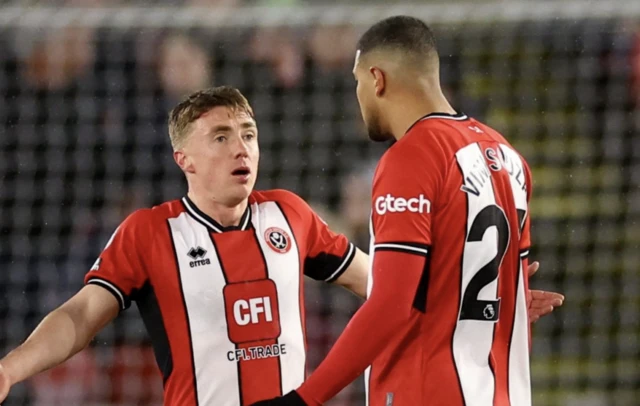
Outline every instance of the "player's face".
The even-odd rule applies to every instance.
[[[377,94],[376,83],[374,74],[360,64],[359,51],[357,52],[353,73],[357,82],[356,91],[357,97],[360,107],[363,120],[367,128],[368,135],[371,140],[378,142],[386,141],[394,137],[390,132],[385,130],[382,120],[382,116],[380,113],[379,98]]]
[[[239,204],[249,196],[255,184],[258,168],[259,155],[257,126],[253,118],[247,112],[226,107],[215,107],[192,123],[191,131],[182,149],[183,159],[183,165],[179,164],[197,186],[215,200],[225,205],[232,206]]]

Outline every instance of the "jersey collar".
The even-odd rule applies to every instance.
[[[231,226],[225,227],[203,212],[191,201],[187,195],[181,199],[186,211],[189,215],[212,231],[218,233],[229,231],[242,231],[250,229],[252,224],[251,219],[251,211],[249,203],[246,209],[242,216],[238,226]]]
[[[463,121],[468,119],[469,117],[465,114],[461,112],[456,112],[456,114],[452,114],[439,112],[434,112],[424,116],[419,119],[408,128],[405,134],[409,132],[414,126],[423,121],[431,119],[441,119],[459,121]]]

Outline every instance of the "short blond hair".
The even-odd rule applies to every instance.
[[[191,124],[204,114],[216,107],[228,107],[234,110],[244,111],[253,118],[254,116],[253,111],[247,100],[241,92],[236,88],[228,86],[219,86],[210,88],[195,92],[188,96],[169,112],[168,127],[169,135],[173,149],[176,150],[183,146],[190,131]]]

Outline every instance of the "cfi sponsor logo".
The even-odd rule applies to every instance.
[[[291,246],[291,241],[290,237],[287,232],[277,227],[269,227],[265,232],[264,237],[267,243],[271,249],[278,253],[286,253],[290,250]]]
[[[399,213],[407,211],[414,213],[431,213],[431,203],[422,193],[417,197],[408,198],[399,197],[395,197],[388,193],[386,196],[380,196],[375,199],[375,210],[378,215],[383,215],[387,213]]]

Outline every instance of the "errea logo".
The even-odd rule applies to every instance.
[[[422,193],[417,197],[413,197],[408,199],[401,197],[395,197],[388,193],[386,196],[379,196],[375,201],[375,210],[378,215],[383,215],[387,213],[399,213],[407,211],[414,213],[430,213],[431,209],[431,203]]]
[[[192,248],[188,251],[187,255],[193,259],[193,261],[190,261],[189,264],[191,268],[204,265],[208,265],[211,263],[209,258],[205,258],[206,250],[199,246],[196,248]]]

